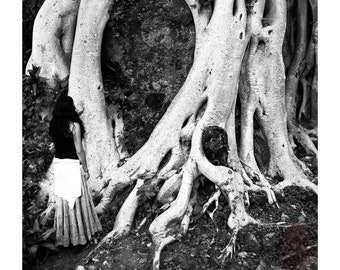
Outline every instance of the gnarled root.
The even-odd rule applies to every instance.
[[[212,220],[215,224],[214,216],[214,212],[215,213],[219,206],[219,198],[221,194],[221,190],[216,185],[216,190],[213,194],[203,206],[201,212],[196,215],[193,221],[194,222],[195,222],[202,216],[206,213],[208,214],[208,215]],[[209,213],[208,209],[214,202],[215,206],[214,209],[210,212]]]
[[[152,222],[149,228],[150,233],[152,236],[153,242],[155,246],[155,250],[153,262],[153,270],[159,269],[160,259],[160,254],[163,248],[168,244],[182,237],[186,232],[188,228],[189,224],[188,220],[192,212],[192,207],[188,208],[189,201],[193,185],[193,182],[197,175],[197,170],[194,160],[189,159],[183,168],[183,174],[181,186],[178,195],[176,199],[171,205],[168,209],[159,216]],[[186,217],[185,217],[186,211],[187,213]]]
[[[199,175],[203,175],[217,186],[218,190],[204,207],[203,212],[222,194],[227,198],[231,211],[228,221],[228,226],[233,232],[230,242],[222,252],[222,260],[232,256],[238,231],[249,224],[261,224],[247,213],[245,204],[249,204],[247,190],[266,191],[270,203],[276,203],[275,195],[269,182],[257,167],[251,143],[242,150],[243,167],[237,152],[234,111],[237,94],[237,87],[243,56],[250,37],[246,28],[247,20],[245,2],[241,0],[229,1],[216,0],[211,18],[206,21],[208,12],[202,12],[199,1],[187,0],[193,15],[197,33],[195,61],[186,81],[145,145],[121,167],[111,173],[107,180],[109,184],[102,192],[103,198],[96,210],[100,213],[121,189],[139,179],[151,179],[158,188],[165,179],[155,202],[160,204],[163,212],[152,222],[149,229],[154,245],[153,269],[159,269],[161,251],[168,244],[182,237],[187,232],[196,195],[195,180]],[[283,159],[287,157],[288,163],[298,170],[289,151],[290,147],[287,134],[284,104],[280,101],[284,98],[284,69],[281,52],[281,48],[285,23],[285,0],[270,1],[268,19],[272,24],[268,27],[262,27],[261,21],[266,1],[260,0],[253,4],[256,12],[250,12],[251,21],[250,30],[253,34],[252,47],[249,51],[248,60],[248,68],[245,73],[260,70],[254,75],[258,78],[251,78],[251,74],[247,74],[245,81],[250,81],[250,85],[245,91],[255,92],[255,97],[250,105],[251,114],[243,116],[241,128],[251,132],[243,134],[253,138],[252,114],[257,113],[264,129],[271,155],[270,170],[282,173],[285,180],[273,190],[279,191],[289,182],[313,189],[314,187],[303,180],[302,174],[298,180],[285,172]],[[214,150],[223,152],[221,160],[210,159],[204,149],[203,134],[209,128],[224,131],[211,139]],[[232,157],[225,156],[224,138],[231,138],[230,144]],[[126,232],[125,228],[130,226],[131,222],[124,222],[120,231]],[[121,210],[117,217],[116,224],[120,223],[120,216]],[[137,201],[137,195],[132,194],[133,202]],[[259,70],[259,61],[263,66]]]
[[[309,135],[306,133],[305,129],[301,126],[288,121],[288,126],[289,132],[292,137],[291,138],[295,137],[297,141],[298,141],[308,154],[311,154],[314,155],[317,159],[318,155],[318,151]]]
[[[56,1],[52,0],[47,0],[40,9],[34,22],[33,35],[32,53],[26,67],[26,73],[33,65],[41,67],[40,76],[47,79],[48,84],[52,87],[56,87],[57,79],[62,80],[68,77],[69,73],[73,42],[78,11],[80,0],[71,1],[69,0]]]
[[[302,74],[303,76],[304,68],[304,61],[303,61],[306,56],[307,46],[307,16],[308,8],[307,10],[308,0],[302,0],[297,2],[297,42],[296,46],[299,49],[295,50],[295,54],[292,62],[288,70],[286,82],[286,104],[287,112],[288,130],[290,134],[290,142],[293,146],[293,137],[297,140],[300,145],[305,149],[308,154],[314,154],[317,158],[318,152],[311,139],[310,138],[297,122],[295,115],[297,112],[297,95],[298,83]],[[313,53],[313,48],[311,48],[311,53]],[[307,55],[307,61],[309,56]],[[307,69],[308,72],[308,66]]]
[[[130,231],[138,205],[138,200],[140,196],[138,193],[138,189],[144,184],[144,180],[138,179],[133,189],[125,200],[118,213],[115,222],[113,230],[103,238],[97,246],[88,254],[87,258],[89,258],[105,243],[110,242],[123,236],[129,233]]]
[[[317,196],[318,194],[318,189],[317,185],[313,183],[304,175],[298,173],[295,175],[294,175],[290,173],[289,172],[290,176],[285,176],[285,180],[282,181],[273,187],[273,188],[275,192],[282,192],[284,188],[288,187],[289,186],[297,186],[305,189],[313,191]]]

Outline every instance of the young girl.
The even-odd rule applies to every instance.
[[[53,112],[53,118],[50,123],[50,134],[54,143],[56,151],[53,163],[56,203],[56,208],[54,222],[54,226],[56,229],[56,245],[62,245],[66,248],[71,243],[73,246],[86,244],[96,232],[102,230],[101,225],[97,216],[87,184],[89,176],[85,153],[82,144],[82,140],[85,130],[81,120],[75,110],[73,99],[66,95],[62,95],[56,102]]]

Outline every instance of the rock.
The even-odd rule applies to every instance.
[[[85,267],[83,266],[77,266],[75,270],[85,270]]]

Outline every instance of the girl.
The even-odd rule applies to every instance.
[[[81,120],[76,112],[73,100],[70,96],[62,95],[56,102],[53,112],[53,117],[50,123],[50,134],[54,143],[56,151],[53,161],[56,202],[56,209],[54,221],[54,226],[56,229],[56,245],[62,245],[66,248],[71,243],[73,246],[86,244],[96,232],[102,229],[99,220],[95,211],[91,196],[88,189],[87,182],[90,176],[87,165],[85,153],[82,144],[82,140],[85,130]]]

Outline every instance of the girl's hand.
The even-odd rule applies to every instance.
[[[87,181],[89,179],[90,175],[88,169],[86,172],[83,168],[81,171],[83,176],[84,176],[85,180]]]

